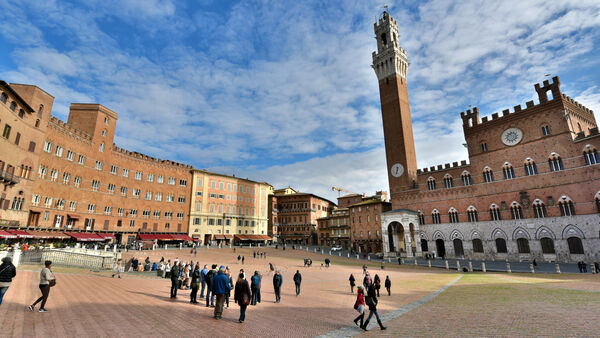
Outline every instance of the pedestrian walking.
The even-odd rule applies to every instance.
[[[178,287],[179,285],[180,268],[178,264],[174,264],[172,268],[171,269],[171,278],[170,276],[171,281],[171,285],[170,298],[172,299],[176,299]]]
[[[278,269],[274,274],[273,279],[273,283],[276,299],[275,303],[280,303],[280,298],[281,288],[283,281],[282,275],[280,273]]]
[[[114,278],[115,274],[116,276],[117,274],[118,278],[121,278],[120,271],[121,273],[122,259],[119,259],[115,261],[113,268],[113,273],[111,278]]]
[[[245,260],[245,256],[242,256],[241,262],[242,260],[242,265],[243,265]]]
[[[328,267],[330,266],[330,260],[331,259],[327,258],[323,261],[325,262],[325,266]]]
[[[238,279],[235,286],[234,293],[234,300],[240,307],[240,312],[239,323],[243,323],[245,319],[245,315],[247,307],[250,302],[251,295],[250,292],[250,287],[247,280],[244,278],[243,274],[239,274]]]
[[[56,279],[54,275],[51,270],[52,266],[52,262],[48,260],[44,262],[45,267],[40,271],[40,281],[39,286],[42,296],[36,300],[33,304],[28,307],[29,311],[34,311],[36,305],[41,301],[39,312],[48,312],[45,308],[46,303],[49,296],[50,288],[56,285]]]
[[[256,259],[256,251],[253,251],[253,258]]]
[[[360,315],[353,320],[356,325],[360,327],[364,326],[364,312],[366,304],[365,305],[364,290],[362,286],[358,286],[357,291],[357,297],[354,306],[354,308]],[[359,326],[359,322],[360,320],[360,324]]]
[[[228,277],[225,273],[225,266],[221,266],[216,276],[213,278],[212,283],[211,291],[216,297],[216,302],[214,312],[214,319],[221,319],[226,295],[230,290],[230,286]]]
[[[372,283],[373,282],[371,277],[369,273],[370,272],[366,272],[366,274],[364,278],[363,279],[363,285],[366,291],[368,292],[369,288]]]
[[[4,257],[0,266],[0,306],[2,303],[3,298],[11,284],[12,280],[16,275],[16,269],[12,262],[11,257]]]
[[[365,264],[362,266],[363,270],[363,274],[367,274],[367,265]]]
[[[193,271],[191,275],[191,284],[190,303],[194,304],[198,303],[197,298],[197,294],[200,287],[201,281],[201,271],[199,268],[199,264],[196,264]]]
[[[238,263],[241,259],[241,255],[238,255],[237,259],[238,261]]]
[[[380,278],[377,273],[374,278],[374,285],[377,293],[377,297],[380,297],[380,292],[381,282]]]
[[[197,255],[197,248],[194,248],[194,257],[198,256]]]
[[[578,267],[580,273],[583,273],[583,267],[582,263],[584,262],[580,261],[577,263]]]
[[[385,285],[385,287],[388,293],[388,296],[391,296],[391,281],[389,277],[390,276],[386,276]]]
[[[205,277],[206,282],[207,286],[206,301],[206,307],[210,306],[214,307],[215,296],[213,292],[212,291],[212,284],[213,280],[217,273],[216,268],[217,268],[217,264],[213,264],[212,269],[208,271]]]
[[[367,319],[361,327],[365,331],[367,331],[367,327],[372,316],[375,315],[381,330],[387,329],[383,325],[377,311],[377,306],[378,302],[375,289],[371,287],[367,291],[367,296],[365,302],[369,309],[370,313]]]
[[[206,275],[208,272],[208,265],[204,265],[203,269],[200,271],[201,281],[200,279],[201,285],[201,293],[200,298],[203,299],[204,299],[204,295],[206,286],[207,285],[205,279]]]
[[[251,305],[256,305],[256,304],[261,302],[261,296],[260,292],[262,276],[260,275],[258,271],[255,271],[253,276],[251,278]]]
[[[299,296],[300,292],[300,287],[302,279],[302,277],[298,269],[297,272],[294,274],[293,279],[295,284],[296,292],[296,296]]]
[[[351,293],[353,293],[353,291],[355,284],[355,278],[352,273],[349,278],[349,281],[351,289]]]

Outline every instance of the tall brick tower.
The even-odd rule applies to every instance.
[[[389,185],[393,203],[395,193],[412,188],[417,178],[417,165],[407,87],[406,77],[408,65],[406,51],[399,46],[398,37],[398,26],[396,21],[390,16],[388,12],[384,11],[380,19],[374,25],[377,43],[377,52],[373,52],[373,62],[372,66],[377,76],[379,83],[380,96],[386,153]]]

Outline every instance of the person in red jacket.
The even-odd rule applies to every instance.
[[[357,291],[357,297],[354,308],[361,314],[355,319],[354,318],[354,322],[357,326],[362,327],[364,323],[364,312],[366,304],[365,302],[364,293],[364,289],[362,286],[358,286]],[[360,326],[358,323],[360,319]]]
[[[243,323],[245,319],[245,314],[248,304],[250,303],[251,295],[250,287],[248,281],[244,278],[244,274],[240,273],[237,281],[235,286],[234,295],[234,300],[240,307],[240,313],[239,322]]]

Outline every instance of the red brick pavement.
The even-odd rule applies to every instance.
[[[356,314],[352,308],[355,296],[350,294],[347,280],[350,273],[354,274],[359,282],[363,276],[360,266],[335,266],[328,269],[318,267],[306,268],[301,267],[303,254],[296,252],[279,253],[284,257],[274,257],[279,254],[270,249],[269,259],[251,259],[251,250],[246,249],[234,254],[226,250],[201,251],[196,258],[203,264],[215,263],[229,265],[236,274],[242,266],[237,263],[237,253],[246,253],[246,263],[243,267],[248,277],[255,270],[259,270],[264,274],[262,288],[263,302],[256,307],[249,306],[244,324],[238,323],[239,307],[231,301],[230,309],[224,311],[223,319],[219,321],[212,318],[213,309],[189,303],[189,291],[179,291],[177,300],[169,300],[170,281],[152,277],[144,273],[128,273],[121,279],[112,279],[107,272],[100,274],[57,273],[57,286],[52,288],[47,305],[48,313],[28,312],[25,307],[39,296],[37,271],[20,270],[0,307],[0,336],[74,336],[78,337],[97,336],[203,336],[210,335],[229,336],[236,335],[267,336],[314,336],[349,325]],[[381,276],[390,275],[393,281],[392,296],[381,296],[379,309],[382,313],[415,301],[444,285],[455,277],[451,274],[422,270],[386,270]],[[272,287],[272,274],[267,274],[268,262],[272,262],[283,271],[284,283],[281,303],[275,305]],[[176,250],[168,252],[150,252],[154,261],[163,256],[170,258],[191,259],[189,252]],[[296,298],[292,277],[297,268],[303,274],[302,295]],[[148,256],[148,251],[137,257],[142,259]],[[378,268],[371,273],[382,273]]]

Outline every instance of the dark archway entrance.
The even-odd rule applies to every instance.
[[[445,244],[443,239],[438,239],[436,240],[437,256],[440,257],[444,258],[446,254],[445,251]]]
[[[461,239],[456,238],[456,239],[453,240],[453,244],[455,253],[455,257],[463,257],[464,255],[463,244]]]
[[[389,252],[405,252],[404,233],[404,228],[399,222],[393,222],[388,225],[388,234]]]
[[[421,246],[422,252],[426,252],[430,251],[428,249],[428,244],[427,240],[423,239],[421,239]]]

